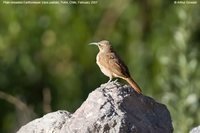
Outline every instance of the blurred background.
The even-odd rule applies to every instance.
[[[22,5],[0,4],[0,133],[11,133],[16,131],[24,124],[49,112],[60,110],[66,110],[73,113],[83,102],[87,98],[88,94],[103,83],[107,82],[108,78],[102,74],[97,65],[95,59],[98,51],[97,47],[87,45],[91,42],[98,41],[105,39],[110,41],[115,49],[128,66],[131,74],[143,90],[144,94],[152,97],[157,101],[166,105],[171,114],[175,133],[187,133],[191,128],[200,124],[200,28],[200,8],[199,3],[195,4],[175,4],[173,0],[167,0],[163,1],[157,0],[126,0],[108,1],[98,0],[97,4],[89,5]]]

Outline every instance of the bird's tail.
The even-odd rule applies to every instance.
[[[129,78],[125,78],[125,79],[130,85],[137,93],[142,94],[142,91],[135,81],[130,77]]]

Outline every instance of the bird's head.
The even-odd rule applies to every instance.
[[[104,40],[103,40],[99,42],[94,42],[89,44],[92,45],[97,45],[100,51],[100,52],[104,52],[109,51],[113,48],[112,47],[109,42],[110,41]]]

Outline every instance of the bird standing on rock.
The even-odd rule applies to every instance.
[[[90,43],[90,45],[97,45],[99,49],[99,52],[96,57],[96,62],[103,74],[109,77],[109,81],[106,83],[109,83],[112,79],[114,77],[121,78],[127,81],[136,92],[140,94],[142,93],[142,91],[135,81],[131,78],[129,71],[127,67],[117,54],[113,49],[109,42],[110,41],[104,40],[99,42]]]

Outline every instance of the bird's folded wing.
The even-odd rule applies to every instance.
[[[120,77],[125,77],[123,78],[130,77],[130,75],[127,67],[123,62],[116,54],[116,53],[111,52],[113,53],[108,53],[103,57],[101,58],[103,59],[100,59],[101,64],[107,68],[114,74]]]

